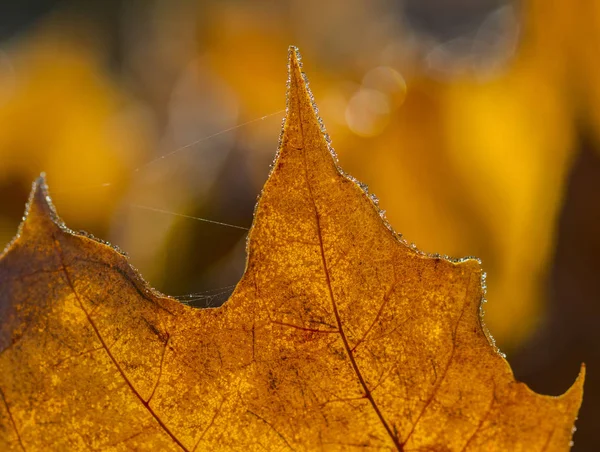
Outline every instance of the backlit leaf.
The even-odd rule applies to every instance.
[[[539,396],[514,379],[507,363],[492,345],[481,322],[482,272],[478,260],[452,261],[422,254],[402,241],[382,219],[377,205],[356,182],[341,172],[331,151],[300,68],[297,52],[291,49],[288,108],[278,155],[257,207],[249,238],[247,270],[231,298],[219,309],[195,310],[152,290],[117,250],[88,236],[70,231],[56,216],[42,179],[36,183],[20,233],[0,260],[0,450],[344,450],[364,448],[411,451],[472,450],[567,451],[582,394],[583,373],[562,397]]]

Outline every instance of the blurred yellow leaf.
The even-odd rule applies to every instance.
[[[391,223],[401,225],[404,235],[430,251],[435,250],[454,256],[468,254],[481,256],[491,275],[488,281],[488,295],[492,303],[486,306],[486,320],[505,345],[515,345],[536,325],[546,268],[552,254],[556,216],[559,210],[563,187],[572,155],[572,132],[568,116],[554,88],[539,81],[530,67],[516,63],[511,71],[495,79],[481,83],[471,79],[457,80],[450,84],[438,83],[423,79],[410,81],[406,104],[393,116],[391,125],[370,147],[368,156],[355,154],[349,164],[379,176],[371,183],[389,213]]]
[[[582,399],[583,372],[563,397],[539,396],[515,380],[505,360],[490,343],[480,320],[482,271],[474,258],[455,262],[423,254],[408,246],[385,224],[374,201],[336,166],[302,75],[296,51],[291,51],[287,114],[277,160],[259,201],[248,243],[247,271],[229,301],[219,309],[195,310],[151,290],[120,253],[105,244],[67,229],[55,215],[42,180],[36,184],[20,234],[0,260],[0,444],[5,450],[92,449],[117,450],[316,450],[344,450],[368,447],[383,450],[437,450],[568,451],[573,424]]]
[[[10,50],[11,83],[0,99],[0,183],[13,178],[29,181],[43,170],[52,174],[56,192],[68,192],[65,210],[68,215],[72,213],[83,223],[106,222],[108,212],[120,198],[114,194],[123,190],[124,182],[139,158],[145,143],[143,123],[131,107],[131,103],[119,92],[105,72],[99,55],[93,48],[77,42],[69,34],[62,23],[48,23]]]

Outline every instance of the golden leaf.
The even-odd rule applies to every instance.
[[[56,216],[42,180],[36,182],[20,234],[0,259],[0,447],[4,450],[297,450],[373,448],[383,450],[465,450],[534,451],[567,450],[582,395],[583,373],[562,397],[539,396],[513,378],[508,364],[490,343],[478,315],[483,295],[479,261],[470,259],[455,262],[423,254],[405,244],[384,221],[372,199],[337,167],[302,74],[296,49],[291,49],[287,114],[276,163],[259,200],[248,242],[247,270],[229,301],[218,309],[195,310],[150,289],[120,252],[92,238],[69,230]]]

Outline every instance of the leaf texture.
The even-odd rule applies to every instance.
[[[0,450],[342,450],[363,449],[413,451],[568,451],[583,388],[584,370],[563,397],[540,396],[514,379],[509,366],[490,341],[479,316],[483,297],[481,264],[475,258],[458,261],[426,255],[408,246],[384,221],[375,201],[338,167],[302,72],[296,48],[290,50],[287,110],[278,156],[258,203],[248,241],[248,266],[232,297],[219,309],[195,310],[152,290],[118,250],[89,236],[69,230],[56,215],[42,178],[35,184],[21,232],[0,258]]]

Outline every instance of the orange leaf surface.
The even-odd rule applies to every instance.
[[[249,238],[247,270],[231,298],[219,309],[195,310],[150,288],[119,251],[91,237],[69,230],[55,214],[42,179],[35,184],[26,218],[17,237],[0,259],[0,450],[346,450],[356,448],[413,451],[438,450],[567,451],[582,395],[583,370],[572,388],[560,397],[540,396],[515,380],[507,363],[491,343],[481,322],[482,272],[478,260],[453,261],[420,253],[407,245],[382,219],[377,205],[357,183],[339,170],[302,75],[296,49],[291,49],[287,115],[275,164],[259,201]]]

